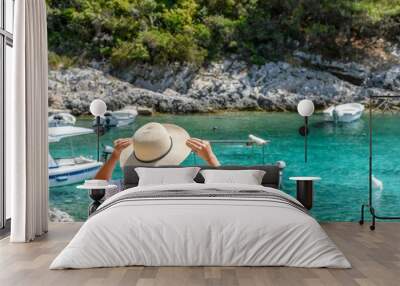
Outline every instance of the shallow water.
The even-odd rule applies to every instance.
[[[304,140],[296,131],[302,124],[302,118],[293,113],[242,112],[205,115],[159,115],[151,117],[139,117],[133,125],[117,129],[113,129],[101,138],[101,143],[111,145],[114,139],[122,137],[130,137],[139,126],[150,121],[174,123],[184,127],[192,136],[207,139],[246,139],[249,133],[271,141],[265,150],[265,163],[272,163],[283,159],[287,164],[284,174],[283,191],[295,195],[295,183],[289,180],[289,176],[319,176],[323,179],[315,184],[314,207],[310,213],[320,221],[359,221],[360,204],[368,200],[368,123],[366,115],[356,123],[335,125],[323,122],[320,115],[311,116],[308,155],[308,163],[304,164]],[[400,115],[374,114],[374,175],[384,182],[384,192],[374,191],[374,203],[380,215],[394,215],[400,212]],[[87,216],[87,207],[90,201],[85,191],[77,190],[74,185],[50,189],[50,204],[70,214],[77,220],[84,220]],[[234,164],[249,165],[262,163],[262,150],[258,147],[246,147],[239,145],[214,145],[214,150],[222,164]],[[78,137],[65,139],[61,142],[50,144],[50,151],[54,157],[59,157],[77,155],[96,156],[96,136],[92,134]],[[187,165],[202,163],[191,156],[183,163]],[[78,120],[77,126],[91,126],[91,121]],[[121,175],[121,170],[118,168],[113,176],[118,179]]]

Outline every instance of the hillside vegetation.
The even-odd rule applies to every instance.
[[[114,68],[125,67],[136,63],[165,64],[171,62],[183,62],[198,65],[234,53],[251,63],[262,63],[267,60],[281,58],[296,49],[319,53],[331,58],[346,58],[362,52],[363,44],[380,38],[397,43],[400,30],[400,0],[229,0],[47,0],[48,10],[48,31],[50,55],[50,62],[53,66],[83,64],[93,60],[109,63]]]

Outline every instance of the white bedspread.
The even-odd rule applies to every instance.
[[[100,207],[98,213],[89,218],[69,244],[51,264],[50,269],[108,267],[134,265],[159,266],[279,266],[349,268],[350,264],[316,221],[311,216],[288,204],[260,198],[208,197],[157,198],[132,200],[120,200],[136,192],[179,190],[196,190],[205,192],[210,189],[221,191],[260,190],[282,196],[298,203],[295,199],[278,190],[259,186],[220,184],[186,184],[177,185],[138,187],[124,191],[106,200]]]

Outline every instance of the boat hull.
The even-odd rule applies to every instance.
[[[104,127],[108,129],[114,127],[121,127],[126,126],[131,124],[135,121],[137,114],[138,113],[134,110],[127,110],[125,111],[120,111],[108,112],[105,117],[104,115],[100,120],[100,124]],[[93,121],[93,127],[97,126],[97,125],[96,121]]]
[[[133,123],[135,119],[136,118],[129,118],[131,119],[127,119],[119,120],[117,126],[118,127],[120,127],[127,126]]]
[[[48,117],[48,126],[51,127],[70,126],[71,126],[75,125],[76,121],[76,118],[72,115],[68,113],[55,113],[57,114],[53,114]]]
[[[348,123],[356,121],[360,119],[362,115],[364,110],[364,106],[362,104],[356,103],[351,103],[347,104],[344,104],[336,106],[332,106],[327,109],[323,112],[324,116],[324,120],[327,121],[339,122]]]
[[[346,114],[336,118],[332,115],[328,114],[324,114],[324,120],[328,122],[339,122],[348,123],[356,121],[360,119],[363,113],[362,112],[358,112],[360,113],[349,115],[351,114]]]
[[[81,182],[87,179],[93,178],[102,165],[102,162],[91,162],[77,165],[67,166],[63,166],[55,168],[49,168],[49,187],[56,187],[74,184]]]

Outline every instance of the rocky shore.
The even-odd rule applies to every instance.
[[[111,74],[94,63],[92,67],[55,70],[49,72],[49,107],[56,109],[69,109],[75,115],[88,114],[90,102],[95,98],[102,98],[107,104],[110,110],[116,110],[128,105],[133,105],[153,108],[157,112],[181,114],[199,112],[210,112],[222,110],[255,110],[278,111],[294,111],[299,100],[306,98],[312,99],[317,108],[321,109],[332,104],[351,102],[366,103],[369,92],[378,95],[393,95],[400,91],[400,65],[394,65],[384,70],[372,71],[369,67],[354,63],[343,63],[325,60],[318,56],[297,52],[294,56],[294,63],[280,62],[270,62],[260,66],[249,65],[232,57],[209,65],[200,69],[188,66],[173,65],[165,67],[136,66],[131,69]]]
[[[56,208],[49,208],[48,214],[49,216],[49,220],[52,222],[72,222],[75,220],[69,214]]]

